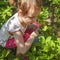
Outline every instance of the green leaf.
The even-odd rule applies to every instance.
[[[6,53],[5,57],[7,57],[10,53],[9,49]]]
[[[46,39],[47,43],[48,42],[52,39],[52,36],[48,36]]]
[[[45,46],[42,51],[47,52],[49,51],[49,47],[47,46]]]
[[[48,27],[46,26],[44,26],[42,30],[45,31],[47,31]]]

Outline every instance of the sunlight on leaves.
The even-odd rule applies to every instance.
[[[44,26],[42,30],[45,31],[47,31],[48,27],[46,26]]]

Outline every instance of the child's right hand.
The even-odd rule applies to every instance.
[[[33,25],[34,25],[33,29],[36,30],[32,32],[31,36],[37,37],[39,33],[40,28],[39,30],[40,26],[41,25],[37,22],[34,22]]]
[[[30,37],[34,37],[34,38],[38,36],[39,32],[39,29],[37,29],[31,33]]]
[[[32,37],[33,38],[37,37],[39,33],[40,27],[40,23],[36,22],[32,22],[34,23],[28,27],[23,36],[24,40],[24,42],[28,40],[28,38]]]

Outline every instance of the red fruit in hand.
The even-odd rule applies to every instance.
[[[36,29],[32,28],[31,29],[27,29],[24,34],[23,36],[24,40],[24,42],[26,42],[30,36],[31,33],[35,30],[37,29],[35,28]],[[33,22],[34,27],[40,28],[40,23],[37,22]]]
[[[26,42],[30,36],[30,35],[33,31],[33,29],[27,29],[24,34],[24,36],[23,34],[24,42]]]
[[[16,47],[16,42],[14,38],[10,38],[7,42],[5,47],[8,48],[12,48]],[[30,34],[36,29],[30,28],[32,29],[27,29],[24,34],[23,36],[24,40],[24,42],[26,42],[30,36]],[[40,24],[37,22],[35,22],[32,24],[38,28],[40,28]]]
[[[40,26],[40,23],[36,22],[33,22],[33,26],[34,25],[39,28],[40,28],[41,24]]]

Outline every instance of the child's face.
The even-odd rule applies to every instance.
[[[33,22],[37,20],[35,19],[38,14],[40,10],[39,7],[35,6],[32,5],[29,10],[26,16],[28,18],[26,22],[28,25],[28,22],[32,23]]]
[[[35,6],[32,5],[29,10],[27,16],[33,18],[31,17],[36,17],[39,12],[40,8],[39,10],[39,7]]]

